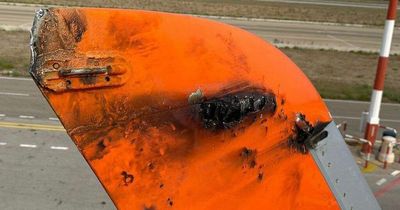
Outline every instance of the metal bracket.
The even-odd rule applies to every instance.
[[[355,162],[354,162],[353,157],[346,145],[344,140],[335,123],[331,122],[323,130],[328,132],[327,137],[317,143],[317,144],[314,148],[309,150],[328,184],[336,199],[342,209],[355,210],[372,210],[381,209],[377,201],[371,191],[368,185]]]
[[[45,89],[57,92],[86,89],[120,86],[124,84],[126,79],[124,74],[130,66],[122,57],[111,52],[98,52],[94,51],[89,53],[80,54],[76,51],[76,47],[79,41],[72,33],[68,28],[67,23],[59,22],[59,13],[55,10],[40,9],[36,14],[31,32],[31,37],[30,46],[32,55],[30,73],[38,84]],[[76,20],[85,21],[78,18]]]

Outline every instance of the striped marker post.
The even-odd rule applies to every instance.
[[[384,32],[378,65],[374,83],[369,111],[369,115],[367,121],[364,138],[370,141],[373,145],[364,144],[362,150],[363,154],[367,154],[371,153],[373,146],[375,142],[379,127],[379,115],[384,85],[384,81],[388,63],[388,61],[394,28],[396,15],[397,11],[398,0],[390,0],[388,9],[387,14],[387,18],[385,24]]]

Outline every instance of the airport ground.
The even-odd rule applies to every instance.
[[[358,135],[360,112],[368,109],[369,103],[355,100],[368,101],[377,61],[385,14],[385,1],[369,0],[334,1],[326,0],[308,0],[299,5],[299,1],[291,0],[280,1],[208,0],[163,1],[159,0],[145,1],[128,1],[88,0],[84,5],[78,0],[59,0],[57,4],[87,6],[117,7],[126,6],[137,8],[196,14],[232,16],[236,18],[206,17],[237,26],[254,33],[282,49],[307,75],[325,98],[348,99],[354,100],[325,100],[336,122],[348,121],[349,125],[348,133]],[[0,73],[6,76],[16,76],[20,78],[0,77],[0,209],[115,209],[107,195],[47,104],[30,78],[26,78],[29,64],[28,32],[36,6],[10,5],[0,3],[0,69]],[[381,163],[373,161],[372,167],[362,171],[382,208],[388,210],[400,209],[399,197],[400,191],[400,164],[396,163],[384,170]],[[400,69],[400,55],[392,55],[386,80],[385,101],[381,112],[382,124],[400,129]],[[400,31],[396,29],[391,53],[400,53],[400,37],[396,36]],[[53,2],[46,0],[8,0],[8,2],[39,3],[44,4]],[[351,147],[356,161],[362,170],[363,160],[358,157],[359,146]],[[248,18],[267,18],[276,20],[257,20]]]
[[[370,95],[377,62],[383,27],[376,26],[335,25],[335,24],[299,22],[276,20],[254,20],[214,17],[206,16],[208,18],[243,28],[259,36],[280,48],[300,67],[311,80],[324,98],[331,98],[368,101]],[[29,30],[32,20],[32,15],[39,6],[25,5],[9,5],[2,3],[0,7],[0,32],[0,74],[7,76],[28,76],[27,70],[29,65],[30,54],[28,45],[29,41]],[[392,55],[389,63],[384,94],[384,102],[400,102],[400,84],[398,80],[400,73],[399,67],[400,61],[400,44],[399,29],[396,29],[392,46]]]
[[[4,2],[33,3],[35,4],[71,6],[107,7],[120,8],[130,8],[168,12],[204,15],[210,15],[253,18],[309,21],[326,22],[371,25],[383,25],[386,13],[385,8],[388,1],[372,0],[353,0],[349,1],[343,0],[311,0],[306,1],[284,0],[202,0],[137,0],[133,1],[129,0],[121,0],[117,1],[107,0],[59,0],[55,1],[47,0],[3,0]]]
[[[20,78],[0,77],[0,195],[0,209],[27,209],[31,210],[38,209],[114,209],[111,201],[70,139],[34,83],[30,78]],[[368,170],[363,170],[363,174],[383,209],[388,210],[395,210],[400,208],[400,204],[397,200],[400,193],[400,163],[395,163],[390,165],[388,169],[382,169],[382,163],[373,160]],[[336,122],[348,121],[349,125],[347,133],[359,136],[359,122],[360,111],[368,109],[369,102],[334,100],[325,99],[327,104]],[[382,107],[382,124],[400,129],[400,104],[385,103]],[[361,169],[364,161],[358,156],[359,146],[351,146],[355,159]]]

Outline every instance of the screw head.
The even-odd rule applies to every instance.
[[[37,15],[40,19],[41,18],[44,16],[45,12],[45,10],[43,9],[41,9],[37,11]]]

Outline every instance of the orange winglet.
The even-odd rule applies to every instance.
[[[338,204],[311,156],[294,145],[298,134],[295,127],[296,115],[303,114],[312,126],[322,122],[331,121],[328,111],[316,90],[298,67],[278,49],[250,33],[228,25],[190,16],[147,11],[80,8],[57,8],[40,11],[33,30],[32,43],[33,60],[31,74],[73,140],[108,193],[118,209],[339,209]]]

